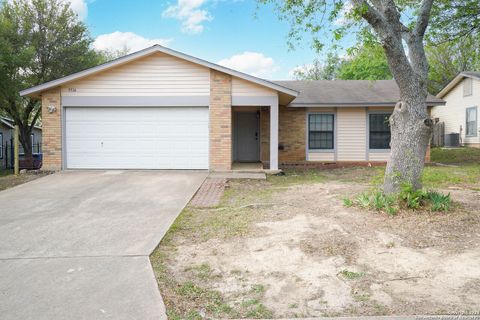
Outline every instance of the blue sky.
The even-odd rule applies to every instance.
[[[88,26],[92,35],[96,40],[94,44],[97,49],[119,50],[125,46],[132,51],[157,43],[209,61],[226,65],[235,69],[269,79],[286,79],[290,77],[291,70],[297,66],[310,63],[317,55],[310,47],[310,37],[306,34],[304,42],[298,45],[294,51],[289,50],[287,44],[288,23],[280,20],[271,6],[258,6],[255,0],[79,0],[69,0],[73,9]]]

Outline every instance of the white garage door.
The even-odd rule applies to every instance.
[[[66,108],[66,167],[74,169],[208,169],[208,108],[204,107],[193,108],[179,107],[139,108],[121,107],[99,108],[88,107],[83,108]]]

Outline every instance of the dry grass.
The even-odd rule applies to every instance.
[[[297,317],[311,316],[368,315],[463,313],[480,311],[480,273],[476,267],[480,262],[480,236],[478,232],[480,225],[479,181],[474,179],[479,166],[459,167],[454,180],[442,168],[430,167],[423,178],[430,184],[440,183],[441,187],[451,187],[452,196],[457,204],[455,211],[448,213],[416,212],[403,212],[394,217],[343,206],[341,199],[363,191],[382,181],[382,168],[353,168],[329,170],[287,171],[285,176],[270,176],[267,181],[231,181],[220,205],[216,208],[202,209],[186,208],[151,257],[153,267],[171,319]]]

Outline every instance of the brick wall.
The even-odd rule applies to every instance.
[[[304,162],[306,159],[306,113],[304,108],[287,108],[284,106],[279,106],[279,144],[283,146],[283,150],[279,150],[279,164],[287,163]]]
[[[302,163],[306,161],[305,129],[306,113],[304,108],[287,108],[284,106],[279,106],[279,144],[284,148],[279,150],[279,164],[294,163]],[[269,163],[270,123],[270,118],[269,108],[262,108],[261,113],[261,159],[263,163],[267,165]]]
[[[57,171],[62,169],[62,145],[61,102],[60,89],[44,92],[42,95],[42,138],[43,160],[42,170],[49,170]],[[50,106],[54,106],[57,110],[53,113],[49,113],[47,108]]]
[[[211,69],[210,76],[210,152],[210,170],[214,171],[223,170],[231,170],[232,160],[232,110],[231,106],[232,102],[232,80],[231,76]]]

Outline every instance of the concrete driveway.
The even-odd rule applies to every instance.
[[[67,171],[48,176],[20,186],[0,192],[0,313],[3,319],[165,319],[165,311],[148,257],[158,244],[172,223],[200,186],[208,173],[203,172],[134,171]]]

